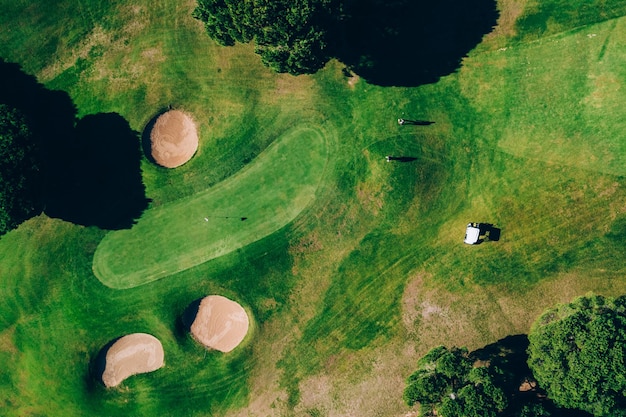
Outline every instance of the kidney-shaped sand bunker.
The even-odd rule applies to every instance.
[[[150,131],[150,147],[151,155],[155,162],[160,165],[167,168],[174,168],[179,166],[190,160],[197,150],[198,146],[198,135],[195,123],[190,116],[179,110],[170,110],[160,115],[156,120]]]
[[[156,370],[162,367],[164,363],[164,353],[162,345],[158,339],[151,335],[143,333],[135,333],[122,337],[113,343],[106,352],[104,370],[102,377],[102,381],[106,387],[114,387],[118,385],[127,378],[136,374],[151,372]]]
[[[200,302],[190,327],[191,334],[196,340],[205,346],[225,353],[231,351],[240,344],[248,332],[249,322],[248,316],[242,306],[226,297],[215,295],[204,297]]]

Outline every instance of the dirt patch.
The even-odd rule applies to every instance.
[[[365,180],[358,183],[356,187],[356,193],[359,201],[362,207],[373,215],[378,215],[384,204],[387,193],[392,188],[388,185],[387,177],[388,173],[381,167],[380,159],[373,155],[367,149],[362,152],[368,163],[369,175]]]
[[[212,295],[201,300],[195,317],[191,325],[190,330],[194,338],[205,346],[223,352],[229,352],[239,345],[246,335],[248,330],[249,324],[248,316],[244,309],[237,303],[223,296]]]
[[[167,168],[174,168],[179,166],[190,160],[197,150],[198,146],[198,135],[196,126],[191,117],[179,110],[170,110],[159,116],[156,120],[150,131],[150,149],[153,160],[158,164]]]
[[[617,75],[609,73],[603,73],[605,74],[591,75],[589,77],[593,84],[593,90],[590,95],[585,98],[583,102],[597,109],[600,109],[606,107],[608,108],[616,102],[617,97],[622,97],[619,93],[622,87],[622,83]]]
[[[365,416],[391,416],[402,417],[411,416],[407,412],[407,407],[402,398],[406,377],[413,372],[418,358],[414,344],[405,338],[398,338],[396,340],[371,350],[366,349],[357,355],[339,355],[333,368],[307,378],[300,383],[300,403],[296,408],[296,415],[315,415],[308,410],[319,410],[319,415],[328,417]]]
[[[355,74],[350,77],[349,77],[347,82],[350,87],[353,88],[354,88],[356,84],[360,79],[361,78],[357,75]]]
[[[127,378],[136,374],[151,372],[161,368],[164,364],[164,354],[162,346],[159,340],[153,336],[143,333],[135,333],[123,337],[114,342],[108,349],[106,353],[105,366],[102,376],[102,381],[106,387],[114,387],[118,385]]]

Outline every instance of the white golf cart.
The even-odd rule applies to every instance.
[[[465,236],[464,243],[472,245],[476,244],[480,242],[480,238],[481,232],[480,223],[468,223]]]

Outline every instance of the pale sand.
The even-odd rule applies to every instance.
[[[237,303],[229,299],[222,296],[213,295],[206,297],[201,301],[195,318],[191,326],[191,332],[194,338],[205,346],[223,352],[229,352],[239,345],[246,335],[248,330],[249,324],[248,316],[243,308]]]
[[[163,167],[172,168],[178,167],[191,159],[197,150],[198,146],[198,135],[195,123],[188,115],[178,110],[171,110],[158,117],[150,133],[151,145],[151,153],[155,162]]]
[[[151,372],[160,368],[164,365],[164,352],[161,344],[158,339],[151,335],[143,333],[136,333],[121,337],[107,350],[105,369],[102,375],[102,381],[106,387],[114,387],[120,384],[124,380],[129,377],[136,374]]]

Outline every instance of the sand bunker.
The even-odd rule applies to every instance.
[[[191,332],[194,338],[207,347],[224,352],[229,352],[235,348],[243,340],[247,333],[249,324],[249,319],[244,309],[238,303],[221,296],[213,295],[206,297],[201,301],[196,315],[191,326]]]
[[[164,352],[161,344],[159,340],[153,336],[143,333],[136,333],[122,337],[113,343],[106,353],[106,362],[102,378],[103,383],[107,387],[114,387],[130,376],[137,374],[151,372],[162,367],[164,363]]]
[[[153,126],[150,133],[151,149],[151,154],[155,162],[163,167],[174,168],[179,166],[190,160],[195,153],[198,147],[198,136],[195,124],[191,118],[180,110],[170,110],[158,117]]]

